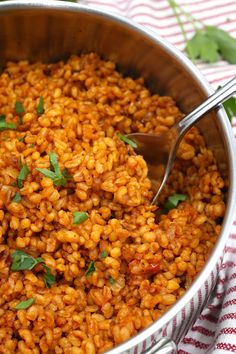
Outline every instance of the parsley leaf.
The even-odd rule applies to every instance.
[[[73,212],[73,224],[77,225],[82,223],[88,219],[88,217],[87,213],[83,212]]]
[[[38,263],[42,263],[45,261],[41,258],[35,258],[31,256],[23,251],[19,250],[16,250],[12,255],[12,261],[11,270],[15,271],[26,270],[30,270],[34,268]]]
[[[43,174],[45,176],[52,179],[53,181],[55,178],[55,173],[49,170],[42,168],[36,168],[36,170]]]
[[[55,186],[65,186],[67,183],[67,179],[71,178],[72,177],[68,176],[66,168],[62,173],[61,171],[58,162],[56,153],[52,152],[49,153],[50,166],[50,170],[49,170],[42,168],[36,168],[36,170],[43,174],[45,176],[52,179]]]
[[[91,261],[89,265],[88,269],[85,274],[86,276],[87,277],[88,277],[93,274],[93,273],[95,270],[95,266],[94,261]]]
[[[22,301],[15,306],[15,309],[19,310],[22,309],[26,309],[30,307],[35,301],[35,299],[34,298],[30,298],[24,301]]]
[[[100,257],[101,259],[105,259],[108,255],[108,253],[105,249],[105,251],[101,252]]]
[[[206,30],[205,28],[206,33],[211,39],[215,41],[219,48],[219,50],[223,58],[224,59],[231,64],[236,64],[236,39],[231,36],[226,32],[225,31],[214,26],[206,26]]]
[[[234,38],[229,34],[223,30],[214,26],[208,26],[203,23],[195,18],[189,13],[184,10],[175,0],[168,0],[169,5],[172,9],[182,33],[184,39],[186,44],[186,50],[191,60],[197,59],[198,58],[204,61],[209,62],[214,62],[218,61],[221,57],[228,62],[232,64],[236,64],[236,38]],[[188,24],[190,24],[195,31],[195,35],[188,41],[187,33],[185,27],[185,23],[186,19]]]
[[[20,142],[24,142],[24,138],[26,137],[19,137],[16,139]]]
[[[110,276],[108,280],[111,285],[114,285],[116,283],[115,279]]]
[[[51,288],[52,285],[55,281],[55,276],[52,275],[51,270],[49,267],[44,264],[43,265],[43,266],[46,271],[45,275],[44,276],[44,281],[47,288]]]
[[[16,101],[15,106],[15,112],[20,115],[24,114],[25,111],[23,106],[21,102],[20,101]]]
[[[231,122],[233,117],[236,117],[236,98],[234,97],[232,97],[230,98],[223,103],[223,106],[227,114],[230,121]]]
[[[169,197],[167,201],[164,205],[164,212],[168,212],[168,211],[177,207],[179,203],[179,202],[184,201],[187,199],[187,196],[183,194],[178,194],[176,193]]]
[[[236,99],[235,97],[231,97],[224,102],[222,104],[225,110],[230,122],[231,122],[233,117],[236,117]],[[217,90],[221,88],[221,86],[220,85],[217,89]]]
[[[43,114],[45,110],[44,109],[44,101],[43,96],[40,96],[38,105],[36,109],[38,114],[41,115]]]
[[[24,164],[21,168],[19,173],[17,177],[17,184],[19,189],[21,189],[23,187],[23,183],[29,173],[30,172],[28,167],[27,164]]]
[[[16,101],[15,106],[15,110],[16,112],[19,116],[19,124],[22,125],[23,123],[23,119],[22,117],[25,112],[24,108],[21,102],[20,101]]]
[[[133,148],[137,148],[137,145],[135,141],[134,143],[134,141],[130,139],[118,132],[117,135],[120,139],[121,140],[132,147]]]
[[[204,61],[212,63],[217,61],[218,59],[219,61],[218,45],[213,38],[209,37],[204,30],[198,31],[197,31],[193,38],[187,42],[186,49],[191,59],[197,59],[199,58]]]
[[[16,128],[16,124],[14,123],[7,123],[6,120],[6,116],[4,115],[0,115],[0,131],[6,130],[9,129],[15,130]]]
[[[11,270],[13,271],[30,270],[34,268],[37,264],[42,263],[42,265],[46,272],[44,276],[44,280],[46,288],[50,288],[51,286],[55,281],[55,277],[52,275],[51,270],[45,263],[44,259],[40,257],[36,258],[33,257],[23,251],[19,250],[16,250],[12,255],[12,261]]]
[[[13,198],[12,197],[12,202],[17,203],[19,203],[21,200],[21,196],[19,192],[16,192]]]

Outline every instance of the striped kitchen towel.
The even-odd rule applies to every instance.
[[[236,352],[236,221],[235,221],[225,249],[225,253],[222,266],[220,270],[215,294],[211,302],[203,311],[192,327],[178,346],[178,354],[200,354],[207,353],[222,354],[228,352]],[[91,6],[117,13],[135,21],[154,31],[177,47],[179,49],[183,51],[185,46],[185,42],[179,26],[167,0],[87,0],[86,3]],[[192,14],[195,18],[209,25],[217,26],[230,33],[236,38],[236,0],[177,0],[178,4],[182,6],[187,12]],[[213,64],[209,64],[198,62],[197,66],[212,86],[216,88],[232,77],[236,75],[236,65],[231,65],[224,61],[221,61]],[[186,22],[186,28],[189,39],[193,35],[194,31],[190,23]],[[236,135],[236,123],[233,127]]]

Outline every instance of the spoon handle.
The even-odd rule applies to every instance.
[[[236,77],[234,77],[222,87],[213,94],[199,106],[190,113],[183,119],[176,124],[176,128],[177,128],[181,136],[184,135],[187,130],[193,125],[204,115],[220,104],[224,102],[224,101],[235,93],[236,93]]]

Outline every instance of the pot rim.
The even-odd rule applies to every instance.
[[[230,183],[228,191],[228,197],[226,210],[220,235],[208,260],[190,287],[167,312],[149,326],[121,344],[106,352],[108,354],[121,354],[144,341],[149,337],[155,334],[159,329],[164,327],[173,317],[185,307],[185,304],[189,303],[193,296],[200,288],[208,278],[211,272],[221,258],[223,254],[223,250],[230,233],[230,227],[232,224],[235,205],[233,198],[236,192],[236,161],[234,158],[234,148],[236,151],[236,146],[231,126],[224,110],[221,106],[217,113],[218,120],[222,130],[225,147],[228,154],[229,162],[229,179]],[[13,10],[24,10],[24,15],[26,15],[25,11],[35,9],[52,9],[69,12],[78,13],[84,13],[88,15],[95,15],[137,32],[150,40],[156,45],[160,46],[167,54],[174,55],[175,59],[193,78],[199,85],[199,86],[206,95],[213,94],[213,90],[197,67],[182,53],[174,46],[154,32],[135,22],[117,14],[82,4],[51,0],[33,0],[29,1],[25,0],[11,0],[4,3],[0,3],[0,14],[6,12]]]

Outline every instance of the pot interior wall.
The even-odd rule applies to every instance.
[[[32,61],[53,61],[66,58],[72,54],[95,51],[104,58],[109,58],[117,63],[119,68],[125,75],[143,76],[148,86],[152,91],[172,96],[184,113],[188,113],[202,101],[207,96],[203,88],[186,66],[169,49],[166,45],[158,44],[148,36],[119,20],[115,21],[111,18],[81,7],[80,11],[58,7],[53,9],[47,6],[45,1],[45,6],[41,7],[36,4],[26,7],[20,5],[13,8],[7,5],[0,9],[1,30],[0,35],[0,64],[2,68],[7,60],[15,61],[23,59],[28,59]],[[213,149],[219,166],[223,175],[227,179],[228,171],[227,160],[229,160],[225,146],[225,136],[214,112],[206,116],[198,125],[206,140],[209,147]]]

